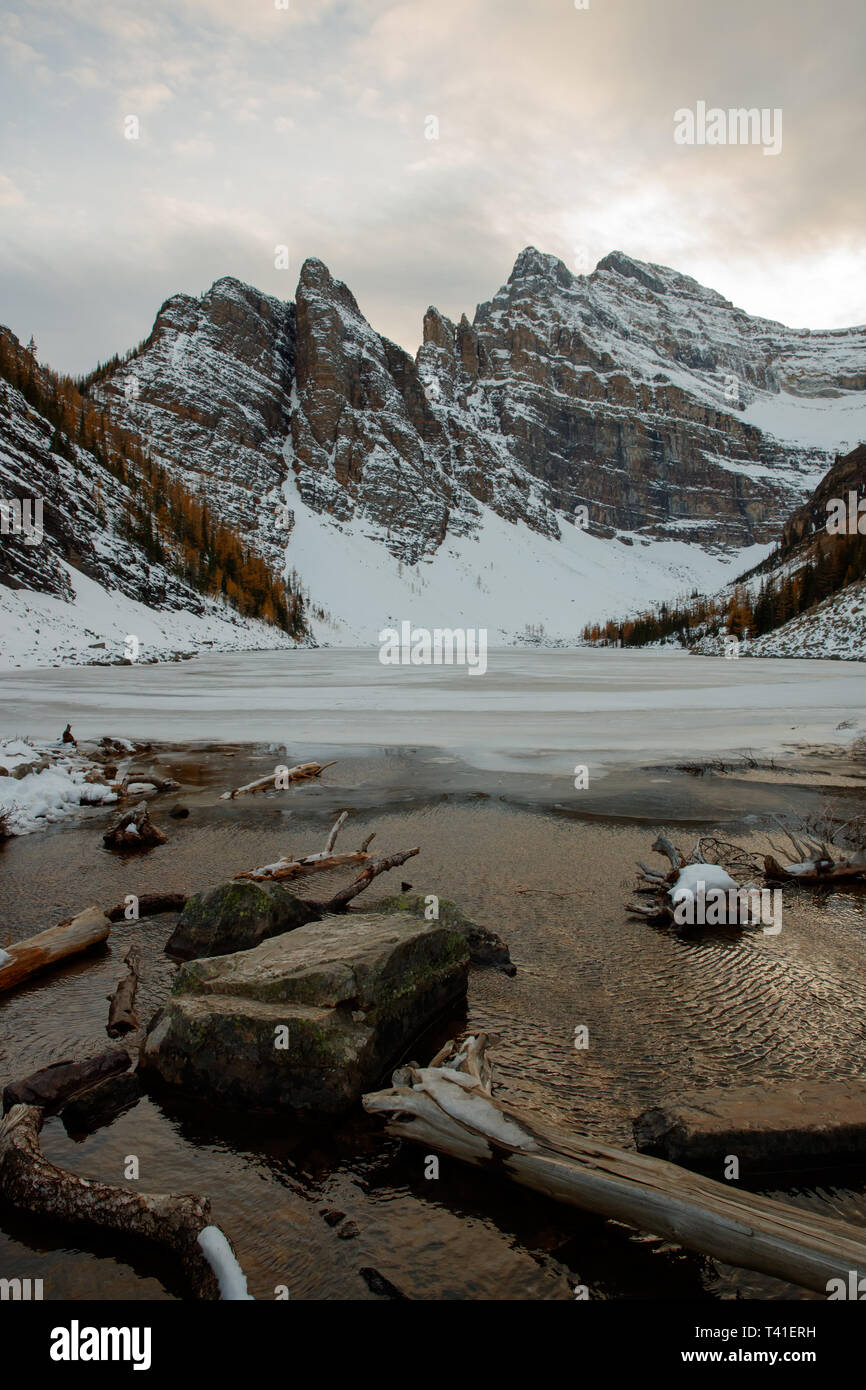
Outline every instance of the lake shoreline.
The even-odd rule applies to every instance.
[[[866,1028],[866,991],[860,966],[866,896],[850,886],[821,896],[786,886],[781,935],[714,930],[687,941],[627,915],[638,860],[656,862],[650,845],[663,825],[687,851],[701,834],[716,834],[760,855],[778,834],[777,821],[819,820],[832,805],[843,820],[863,812],[866,764],[856,756],[863,729],[854,686],[741,680],[736,691],[771,716],[781,747],[738,749],[747,713],[722,711],[710,746],[690,752],[730,664],[690,663],[708,674],[706,684],[680,689],[692,712],[691,738],[675,710],[654,742],[646,733],[670,687],[668,663],[594,660],[578,673],[556,659],[537,669],[534,684],[520,665],[499,672],[472,720],[462,720],[467,689],[452,677],[394,690],[369,663],[327,659],[290,688],[282,712],[273,709],[279,667],[234,661],[221,688],[199,661],[174,669],[192,677],[161,693],[141,672],[103,670],[86,680],[15,681],[16,701],[2,703],[5,728],[45,727],[55,742],[68,718],[75,737],[112,735],[130,783],[151,776],[178,787],[76,812],[63,822],[0,844],[4,940],[20,941],[95,903],[103,909],[154,893],[194,894],[279,857],[319,853],[342,812],[341,848],[355,849],[374,833],[378,855],[420,846],[420,854],[381,878],[353,904],[360,911],[408,883],[413,894],[451,901],[509,945],[516,975],[472,966],[466,1007],[442,1022],[446,1036],[465,1028],[498,1037],[491,1058],[503,1097],[529,1115],[628,1149],[635,1116],[695,1088],[807,1078],[834,1081],[860,1075],[859,1037]],[[374,1298],[358,1271],[373,1268],[412,1299],[571,1299],[578,1281],[596,1297],[688,1300],[810,1298],[803,1290],[667,1248],[579,1213],[564,1213],[447,1161],[437,1184],[425,1181],[422,1155],[384,1135],[379,1121],[355,1112],[336,1124],[263,1124],[148,1093],[135,1106],[82,1141],[51,1118],[41,1136],[46,1157],[71,1172],[117,1184],[129,1153],[140,1156],[142,1190],[201,1192],[212,1199],[216,1224],[229,1233],[257,1299],[285,1284],[294,1300]],[[139,1016],[145,1026],[169,997],[178,966],[164,953],[177,913],[115,924],[107,945],[0,998],[0,1071],[5,1082],[67,1057],[92,1056],[106,1047],[107,995],[116,987],[130,942],[142,952]],[[65,1232],[36,1235],[20,1216],[0,1229],[0,1264],[46,1281],[46,1298],[99,1298],[108,1280],[116,1297],[134,1300],[183,1296],[164,1267]],[[790,1183],[771,1176],[744,1183],[802,1207],[857,1220],[865,1192],[858,1177],[824,1174]],[[111,854],[101,839],[112,817],[142,798],[167,841],[143,855]],[[225,799],[225,793],[312,759],[335,763],[310,781]],[[298,894],[325,900],[354,875],[344,870],[301,881]],[[424,706],[443,697],[456,722],[430,719]],[[148,749],[129,748],[150,727],[163,729]],[[576,1027],[588,1028],[589,1050],[575,1050]],[[810,710],[806,693],[821,689],[824,705]],[[439,1037],[417,1041],[433,1055]]]

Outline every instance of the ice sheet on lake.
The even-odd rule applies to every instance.
[[[429,748],[455,753],[484,769],[559,773],[587,763],[591,775],[607,766],[714,756],[748,749],[771,755],[792,744],[847,743],[866,725],[866,671],[861,664],[805,660],[699,658],[676,652],[604,650],[539,651],[491,650],[486,675],[472,679],[463,667],[381,666],[375,649],[215,654],[177,665],[9,672],[0,675],[0,734],[51,738],[70,720],[77,737],[122,736],[199,745],[207,741],[288,744],[299,761],[340,747]]]

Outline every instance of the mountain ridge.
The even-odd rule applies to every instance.
[[[524,247],[499,291],[455,322],[431,305],[423,317],[422,341],[414,357],[370,325],[351,290],[314,256],[303,263],[294,300],[281,300],[225,275],[200,296],[169,295],[143,343],[82,379],[90,398],[143,440],[159,465],[205,501],[212,514],[303,591],[317,641],[365,640],[400,604],[427,607],[444,623],[472,617],[507,641],[542,625],[555,641],[577,641],[584,622],[637,603],[651,584],[660,599],[712,585],[766,553],[785,519],[811,495],[846,431],[866,435],[866,328],[802,331],[750,316],[687,275],[612,251],[587,275],[574,275],[558,257]],[[549,595],[509,571],[519,555],[523,566],[547,568],[552,577]],[[367,589],[369,615],[358,597]]]

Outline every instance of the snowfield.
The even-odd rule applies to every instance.
[[[866,438],[866,392],[847,392],[837,398],[798,396],[783,391],[774,396],[757,396],[745,410],[742,419],[781,441],[846,454]]]
[[[386,550],[377,527],[357,519],[341,523],[310,509],[290,483],[285,484],[284,499],[296,518],[286,557],[324,618],[311,614],[312,633],[320,645],[344,646],[377,645],[380,630],[407,619],[417,626],[487,628],[489,645],[578,645],[585,622],[643,607],[650,599],[671,599],[694,590],[713,591],[765,557],[772,547],[757,545],[733,554],[713,555],[686,541],[651,541],[625,533],[620,541],[595,538],[560,514],[561,539],[543,536],[523,523],[512,524],[487,507],[475,534],[447,538],[435,555],[413,566],[398,561]]]
[[[156,610],[115,590],[109,590],[62,561],[75,595],[71,603],[43,593],[0,586],[0,670],[24,667],[115,662],[124,658],[126,639],[130,634],[139,640],[139,661],[167,660],[178,654],[194,655],[206,650],[237,651],[296,647],[296,642],[281,630],[258,621],[245,619],[226,605],[203,598],[205,611],[201,616],[184,610]]]

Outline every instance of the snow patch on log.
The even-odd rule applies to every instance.
[[[670,890],[670,896],[674,904],[694,896],[701,883],[706,890],[715,889],[738,891],[739,885],[721,865],[702,863],[691,863],[682,868],[676,881]]]
[[[209,1225],[198,1234],[197,1240],[218,1282],[221,1299],[225,1301],[236,1301],[253,1300],[253,1296],[248,1292],[246,1278],[225,1235],[217,1226]]]

